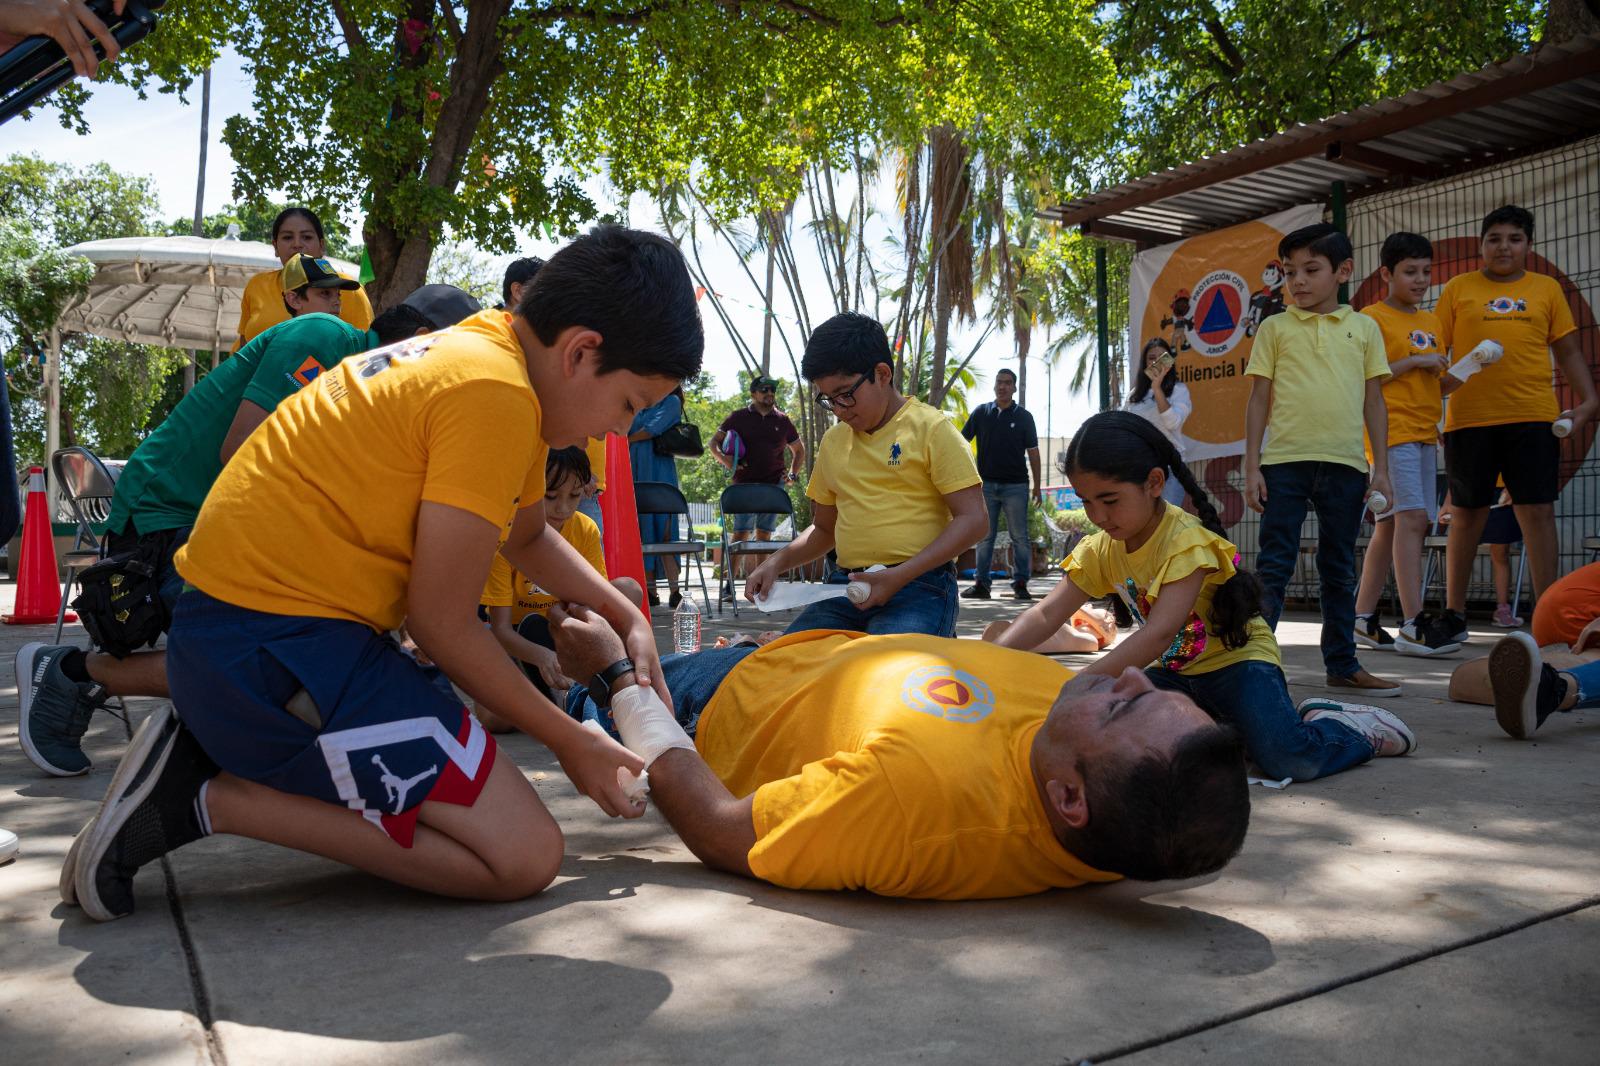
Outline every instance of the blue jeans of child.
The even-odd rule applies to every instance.
[[[1571,674],[1578,684],[1578,698],[1572,709],[1589,708],[1600,706],[1600,660],[1583,663],[1564,672]]]
[[[1301,461],[1262,466],[1268,497],[1260,527],[1257,572],[1266,590],[1263,617],[1275,631],[1281,612],[1287,587],[1296,567],[1303,525],[1308,509],[1315,511],[1319,525],[1316,563],[1320,584],[1322,617],[1321,648],[1328,676],[1348,677],[1360,670],[1354,637],[1356,581],[1354,550],[1365,502],[1367,474],[1344,464],[1321,461]]]
[[[1251,760],[1270,778],[1306,781],[1333,774],[1370,760],[1374,753],[1370,743],[1360,734],[1338,722],[1326,719],[1303,723],[1288,692],[1281,668],[1269,662],[1245,661],[1203,674],[1191,675],[1153,666],[1145,672],[1155,687],[1186,694],[1216,721],[1234,728],[1243,739]]]
[[[738,663],[758,649],[754,645],[739,645],[724,648],[710,649],[695,653],[670,655],[662,658],[662,671],[672,696],[675,715],[679,723],[691,737],[695,735],[700,715],[724,679]],[[594,719],[615,737],[616,731],[608,710],[601,710],[589,697],[585,687],[579,683],[569,691],[566,710],[570,716],[579,720]]]
[[[1027,536],[1028,520],[1029,487],[1027,483],[1002,483],[985,481],[982,486],[983,496],[987,507],[989,530],[987,537],[976,548],[975,579],[978,585],[988,586],[990,582],[990,570],[993,552],[999,533],[999,517],[1003,512],[1012,543],[1016,569],[1012,576],[1012,584],[1025,584],[1031,573],[1031,552]]]
[[[886,604],[863,611],[843,596],[825,600],[808,605],[784,632],[788,633],[824,629],[849,630],[875,635],[915,633],[953,638],[959,602],[956,579],[952,566],[943,566],[918,576],[892,597]],[[848,572],[835,568],[825,581],[829,584],[848,584]]]

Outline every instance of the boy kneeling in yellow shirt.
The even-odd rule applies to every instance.
[[[539,892],[560,868],[563,835],[525,778],[458,700],[446,696],[386,635],[408,617],[415,641],[477,702],[549,746],[575,785],[610,815],[643,813],[619,784],[619,770],[638,771],[644,763],[613,740],[583,726],[541,697],[478,620],[478,599],[496,550],[561,600],[591,605],[621,631],[636,682],[667,694],[647,619],[548,527],[543,506],[546,451],[626,428],[634,416],[699,371],[704,341],[694,293],[681,252],[660,236],[602,225],[553,255],[513,312],[485,311],[450,329],[347,359],[278,406],[233,457],[212,489],[176,565],[190,587],[178,601],[167,648],[172,702],[145,720],[114,776],[100,812],[75,841],[62,876],[63,897],[100,921],[132,912],[134,874],[146,862],[214,831],[241,835],[325,856],[409,886],[467,899],[513,899]]]
[[[497,553],[480,601],[488,616],[491,632],[511,657],[519,662],[540,694],[555,703],[558,692],[571,688],[572,680],[561,673],[547,621],[548,610],[559,601]],[[584,447],[551,449],[545,467],[546,490],[544,504],[547,523],[602,577],[608,576],[599,527],[578,509],[593,475]],[[483,708],[476,709],[477,718],[489,732],[502,733],[513,730],[510,723]],[[632,578],[620,577],[609,582],[624,596],[637,604],[643,592]]]

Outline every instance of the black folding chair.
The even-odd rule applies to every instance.
[[[753,538],[741,541],[732,540],[729,520],[733,515],[756,514],[772,514],[793,516],[793,504],[788,492],[778,485],[758,483],[732,485],[721,494],[719,507],[723,517],[722,538],[723,579],[721,583],[733,605],[734,616],[738,617],[739,603],[734,581],[734,558],[744,555],[767,555],[777,552],[788,544],[789,540],[757,540]]]
[[[87,449],[74,446],[57,450],[52,456],[51,463],[55,483],[62,499],[69,507],[77,526],[73,548],[60,560],[65,577],[53,644],[59,644],[64,624],[64,617],[72,588],[80,571],[94,565],[103,555],[102,536],[94,529],[106,521],[111,509],[115,477],[102,461]]]
[[[661,542],[648,542],[641,545],[646,562],[655,557],[693,557],[707,614],[711,613],[712,607],[704,577],[702,561],[706,543],[693,537],[693,527],[687,500],[676,486],[662,482],[641,481],[634,484],[637,512],[642,517],[648,515],[669,515],[683,518],[687,538]]]

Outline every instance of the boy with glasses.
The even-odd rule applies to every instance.
[[[826,580],[833,584],[864,582],[870,595],[859,603],[840,597],[807,606],[786,632],[836,628],[876,634],[911,633],[953,637],[958,605],[954,558],[988,534],[988,521],[976,465],[959,432],[944,414],[896,390],[891,355],[884,327],[868,316],[846,311],[814,330],[804,352],[801,373],[818,391],[817,402],[840,420],[823,438],[806,492],[813,505],[812,524],[791,543],[757,567],[746,582],[745,597],[754,600],[765,594],[779,574],[836,550],[838,565]]]

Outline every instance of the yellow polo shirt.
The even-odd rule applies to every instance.
[[[449,329],[349,357],[282,402],[236,453],[210,491],[189,540],[175,558],[184,579],[216,599],[264,613],[346,619],[389,631],[405,617],[419,504],[426,500],[469,511],[507,532],[519,506],[542,503],[547,446],[541,436],[541,410],[507,312],[484,311]]]
[[[831,427],[822,439],[806,494],[814,501],[839,509],[834,533],[840,566],[849,570],[877,564],[894,565],[917,555],[949,525],[952,517],[943,496],[981,483],[974,458],[954,424],[943,413],[913,398],[908,399],[886,424],[873,433],[861,433],[842,423]]]
[[[289,320],[290,316],[282,298],[280,271],[268,271],[253,276],[247,283],[241,298],[241,311],[238,329],[240,337],[234,348],[235,351],[270,327]],[[363,331],[370,328],[374,315],[364,288],[341,293],[340,319]]]
[[[1409,443],[1435,444],[1443,411],[1443,399],[1440,384],[1441,372],[1416,367],[1384,382],[1383,392],[1387,414],[1387,446]],[[1401,311],[1384,302],[1378,302],[1363,309],[1361,313],[1377,321],[1383,337],[1386,358],[1391,365],[1403,359],[1418,355],[1443,353],[1440,340],[1441,325],[1437,316],[1426,310]],[[1371,456],[1369,440],[1366,455]]]
[[[1256,335],[1245,373],[1273,381],[1273,398],[1261,460],[1263,465],[1303,461],[1335,462],[1367,472],[1363,414],[1366,380],[1390,376],[1383,337],[1376,321],[1341,304],[1332,314],[1311,313],[1291,305],[1284,313],[1266,318]]]
[[[1114,594],[1120,597],[1142,627],[1166,584],[1178,582],[1200,570],[1207,572],[1190,616],[1152,665],[1192,675],[1208,673],[1245,661],[1261,661],[1281,665],[1280,651],[1272,632],[1259,614],[1249,622],[1247,642],[1238,649],[1227,649],[1213,630],[1212,605],[1217,590],[1236,573],[1234,559],[1238,551],[1230,541],[1206,529],[1199,518],[1169,504],[1160,523],[1150,539],[1135,552],[1101,531],[1082,539],[1064,565],[1067,576],[1094,600]]]
[[[559,600],[544,591],[538,584],[515,568],[504,556],[496,552],[480,602],[485,607],[510,607],[512,626],[518,625],[530,614],[544,615]],[[559,534],[603,577],[607,576],[599,527],[586,514],[574,513],[567,519]]]
[[[1090,868],[1063,849],[1050,828],[1029,761],[1033,740],[1071,671],[1043,656],[1003,649],[985,642],[912,635],[869,636],[832,630],[790,634],[748,656],[729,673],[699,718],[696,745],[708,764],[735,796],[753,795],[753,819],[757,840],[747,856],[755,876],[786,887],[812,889],[865,889],[881,895],[947,899],[1010,897],[1119,877]]]
[[[591,438],[586,442],[585,451],[590,463],[592,475],[596,481],[599,491],[604,491],[606,484],[607,455],[605,438],[597,439]]]
[[[1445,430],[1526,422],[1553,422],[1561,411],[1554,391],[1550,346],[1576,329],[1571,308],[1559,283],[1550,276],[1529,272],[1513,282],[1494,281],[1479,271],[1453,276],[1442,290],[1436,309],[1441,324],[1440,343],[1452,350],[1452,361],[1460,359],[1481,341],[1489,338],[1504,346],[1503,358],[1483,368],[1450,395]]]

